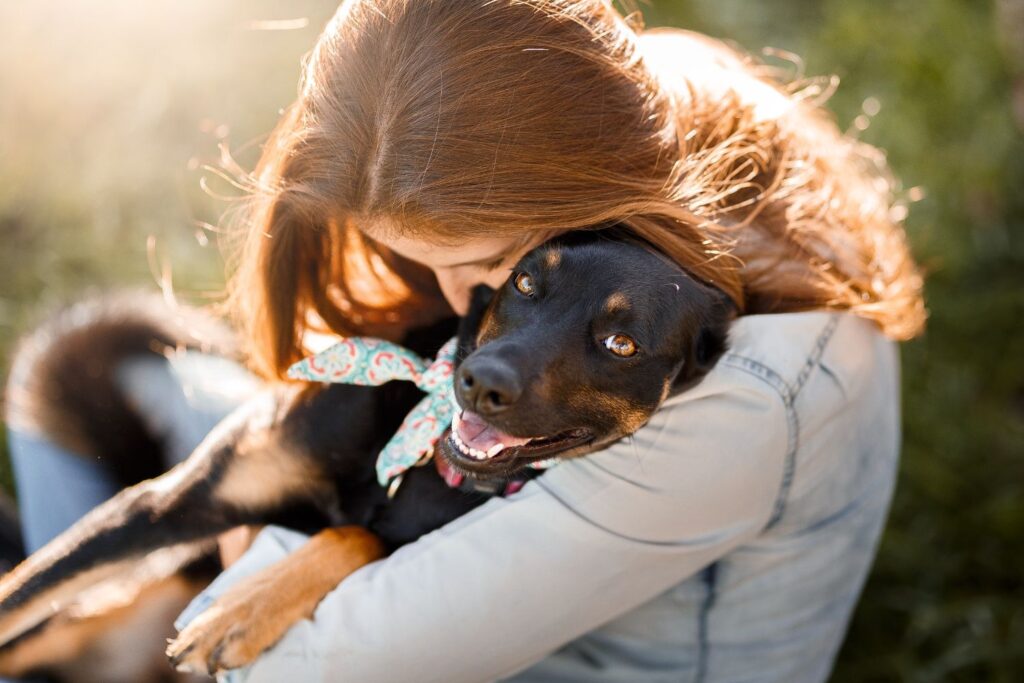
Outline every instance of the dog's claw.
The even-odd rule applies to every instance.
[[[211,653],[207,663],[209,676],[215,676],[217,672],[223,668],[222,663],[222,655],[227,641],[225,640],[218,644]]]
[[[165,652],[172,667],[178,671],[184,673],[201,673],[197,671],[193,671],[191,667],[184,661],[187,656],[193,649],[192,643],[177,651],[180,646],[180,640],[168,639],[168,646]]]

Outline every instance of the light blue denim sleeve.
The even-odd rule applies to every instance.
[[[227,681],[253,683],[282,680],[384,682],[403,680],[456,682],[489,680],[509,675],[543,658],[563,644],[663,592],[742,543],[755,537],[770,519],[782,480],[787,442],[785,409],[778,395],[747,374],[724,367],[683,398],[672,399],[634,437],[601,452],[554,468],[509,499],[495,499],[439,530],[354,573],[320,604],[313,621],[301,621],[277,646],[246,670],[233,673]],[[282,556],[286,548],[275,540],[259,545],[239,562],[237,577]]]

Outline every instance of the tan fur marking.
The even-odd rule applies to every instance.
[[[501,331],[500,325],[497,322],[493,314],[494,306],[489,306],[482,317],[476,340],[477,346],[480,346],[499,335]]]
[[[363,528],[352,526],[323,530],[292,555],[238,583],[184,629],[166,652],[179,669],[204,673],[240,667],[250,663],[261,653],[276,643],[292,625],[305,618],[310,618],[323,597],[355,570],[383,556],[384,550],[379,540]]]
[[[562,259],[562,255],[560,250],[552,248],[553,249],[549,249],[545,257],[545,264],[549,269],[554,270],[560,266]]]
[[[74,604],[89,600],[94,591],[102,590],[104,581],[115,580],[129,571],[139,577],[162,578],[174,571],[189,559],[196,556],[198,546],[182,545],[157,550],[150,553],[143,559],[129,558],[117,562],[107,563],[69,578],[38,594],[24,604],[12,610],[0,619],[0,644],[7,643],[47,619]],[[5,598],[12,594],[21,585],[35,574],[37,561],[45,561],[44,549],[38,554],[32,556],[3,577],[1,594]]]
[[[326,486],[322,473],[303,455],[288,453],[290,446],[276,433],[259,430],[245,435],[236,448],[236,454],[214,491],[215,496],[234,505],[257,508],[274,505],[299,492],[306,492]]]
[[[664,382],[662,391],[659,400],[659,404],[664,402],[667,398],[671,389],[671,378],[666,378]]]
[[[650,417],[650,413],[626,399],[591,389],[584,389],[569,396],[568,402],[573,409],[582,410],[597,408],[607,415],[616,422],[617,430],[620,434],[629,434],[634,432],[646,423]]]
[[[612,313],[622,311],[628,311],[630,308],[630,304],[628,299],[623,293],[614,293],[606,299],[604,308],[608,313]]]
[[[50,617],[73,600],[79,592],[116,574],[127,566],[127,560],[117,563],[110,563],[79,574],[54,586],[52,590],[45,591],[0,618],[0,643],[7,643]],[[7,596],[20,586],[24,580],[35,573],[30,558],[5,577],[3,596]]]
[[[116,581],[118,590],[110,591],[105,603],[87,605],[81,612],[75,607],[54,617],[42,630],[0,652],[0,675],[21,676],[40,669],[62,674],[62,680],[73,680],[83,683],[105,683],[150,680],[172,680],[167,676],[170,668],[162,652],[164,639],[171,634],[173,620],[202,587],[178,575],[149,584],[125,586],[123,581]]]

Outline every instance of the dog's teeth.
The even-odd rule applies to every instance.
[[[470,456],[475,458],[474,451],[476,449],[472,449],[459,438],[457,434],[454,434],[454,440],[459,450],[463,453]]]
[[[471,447],[463,441],[458,432],[458,427],[461,422],[461,410],[456,412],[453,417],[451,435],[451,439],[459,451],[475,460],[482,461],[493,457],[504,449],[504,445],[499,443],[492,446],[486,451]]]

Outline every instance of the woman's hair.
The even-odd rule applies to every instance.
[[[371,227],[385,221],[411,236],[452,244],[476,237],[515,236],[522,245],[542,235],[618,224],[661,251],[694,276],[727,292],[743,314],[819,309],[846,310],[874,321],[890,338],[907,339],[920,332],[925,317],[919,276],[906,244],[892,180],[878,151],[843,134],[806,90],[774,81],[763,67],[716,42],[678,30],[640,31],[634,14],[626,19],[604,0],[347,0],[328,25],[305,63],[298,99],[288,108],[267,143],[254,173],[227,302],[249,345],[249,362],[261,375],[276,377],[303,354],[302,336],[309,331],[399,337],[403,331],[450,313],[431,273],[374,242]]]

